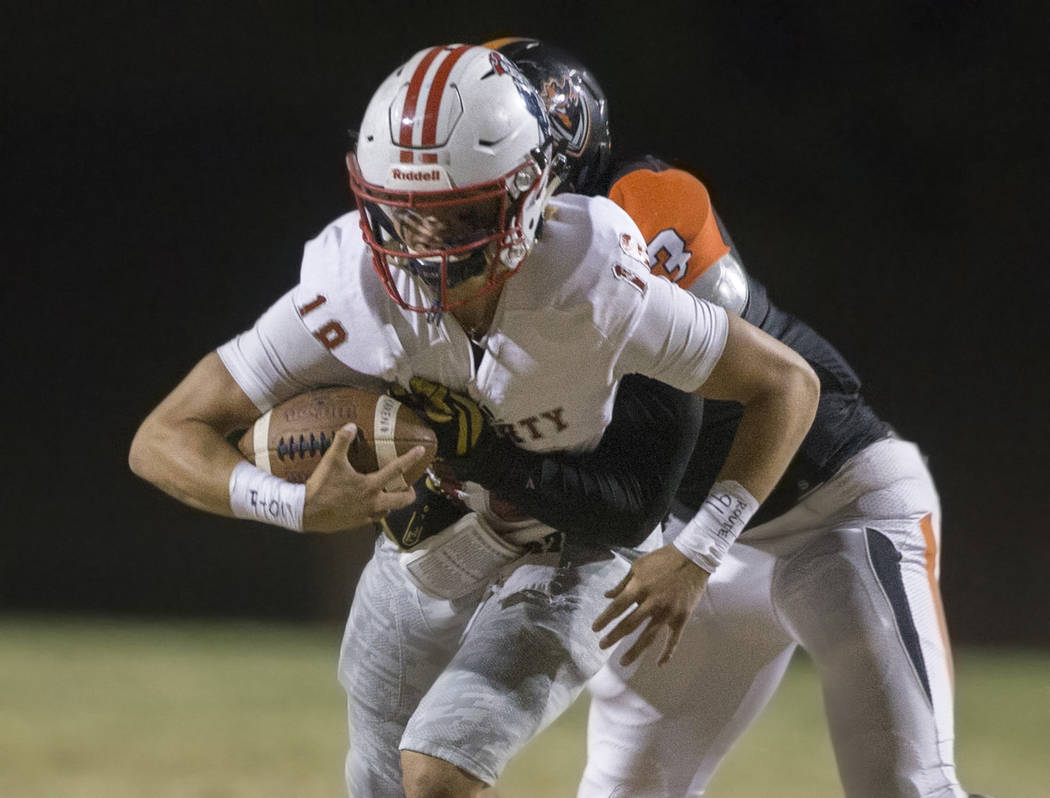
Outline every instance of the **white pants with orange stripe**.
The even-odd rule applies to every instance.
[[[856,454],[834,477],[785,514],[742,535],[711,580],[670,664],[657,668],[650,653],[627,670],[619,666],[616,654],[588,686],[592,696],[588,734],[588,760],[578,798],[663,798],[701,795],[722,758],[774,693],[797,645],[809,652],[820,678],[830,733],[845,794],[851,798],[964,797],[954,767],[952,666],[938,587],[940,501],[923,459],[915,444],[887,438]],[[672,538],[682,521],[669,523],[666,535]]]

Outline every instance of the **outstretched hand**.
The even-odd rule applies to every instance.
[[[336,432],[332,444],[306,482],[306,492],[303,516],[303,530],[310,532],[333,532],[368,525],[386,516],[390,511],[410,504],[416,498],[412,486],[391,492],[384,489],[399,473],[403,475],[425,455],[424,446],[415,447],[373,473],[362,473],[355,470],[348,460],[349,446],[358,433],[356,424],[348,424]]]
[[[629,572],[617,586],[604,594],[613,600],[592,624],[593,631],[599,632],[633,605],[638,605],[617,622],[599,642],[601,649],[609,648],[637,629],[648,619],[648,624],[631,647],[620,659],[620,664],[626,666],[635,661],[656,639],[663,627],[667,627],[669,635],[657,664],[662,665],[669,661],[680,639],[684,626],[701,597],[710,575],[684,555],[670,543],[633,561]]]

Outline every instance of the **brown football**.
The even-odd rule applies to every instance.
[[[350,464],[359,472],[372,472],[418,445],[424,445],[427,453],[404,477],[404,484],[412,484],[419,479],[435,456],[437,447],[435,434],[413,410],[389,396],[346,386],[314,389],[295,396],[276,406],[255,421],[239,440],[238,448],[247,459],[261,469],[292,482],[305,482],[331,444],[336,431],[349,422],[357,423],[358,431],[349,451]],[[405,486],[396,479],[385,487],[395,489]]]

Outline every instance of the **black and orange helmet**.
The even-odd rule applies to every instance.
[[[606,95],[591,72],[573,57],[552,46],[532,38],[505,38],[486,42],[485,46],[495,49],[513,62],[524,76],[536,89],[547,107],[555,144],[555,154],[562,163],[561,168],[556,164],[554,170],[560,181],[559,190],[585,194],[600,193],[611,156],[611,136]]]

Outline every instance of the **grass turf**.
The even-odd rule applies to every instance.
[[[345,739],[343,695],[334,677],[340,630],[329,626],[297,626],[226,622],[123,621],[99,619],[0,617],[0,795],[15,798],[330,798],[343,797],[342,761]],[[971,790],[1019,798],[1044,795],[1050,780],[1044,745],[1050,737],[1050,652],[967,649],[957,653],[957,757],[961,776]],[[711,796],[810,798],[840,795],[814,675],[806,659],[798,657],[769,708],[729,756],[707,793]],[[499,788],[499,798],[571,798],[582,766],[585,707],[581,702],[536,740],[512,763]]]

